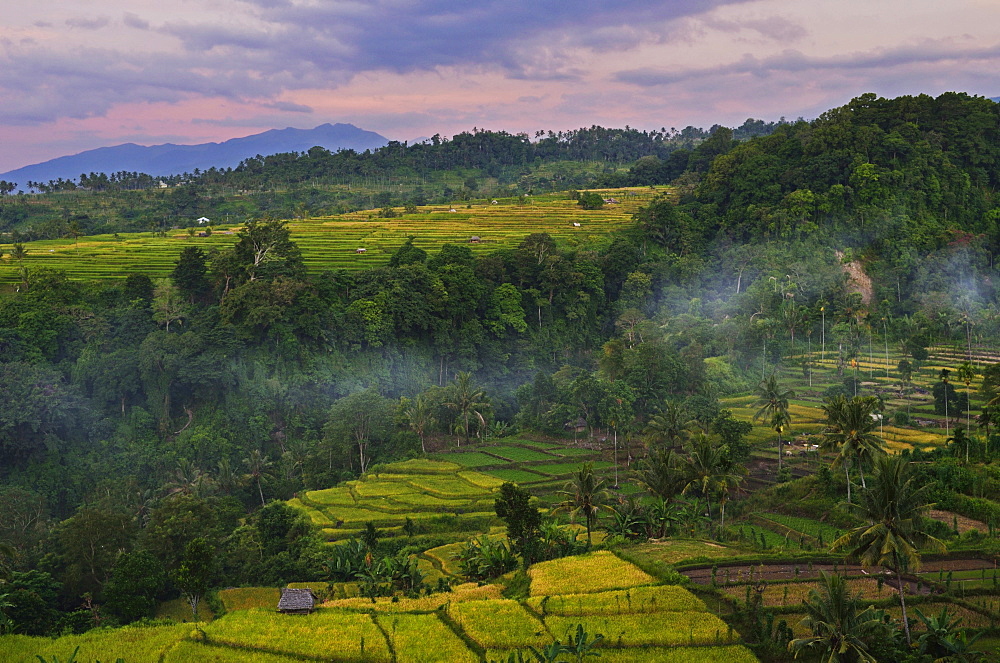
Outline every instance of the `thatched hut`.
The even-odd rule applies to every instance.
[[[281,595],[277,608],[278,612],[286,614],[310,614],[315,608],[317,597],[310,588],[297,589],[295,588],[282,588]]]

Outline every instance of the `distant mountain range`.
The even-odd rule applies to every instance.
[[[244,159],[256,156],[296,151],[301,152],[318,145],[330,150],[349,149],[363,151],[384,146],[388,143],[388,139],[374,132],[363,130],[351,124],[327,124],[310,129],[277,129],[224,142],[187,145],[168,144],[145,146],[130,143],[90,150],[9,171],[0,175],[0,179],[17,183],[19,189],[26,190],[28,181],[46,182],[60,178],[74,179],[85,173],[141,172],[156,176],[174,175],[201,169],[236,167]]]

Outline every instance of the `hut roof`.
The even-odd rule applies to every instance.
[[[299,589],[297,588],[282,588],[281,595],[278,605],[278,611],[310,611],[314,609],[317,596],[308,588]]]

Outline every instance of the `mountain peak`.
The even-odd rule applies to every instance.
[[[16,182],[23,191],[28,181],[46,182],[60,178],[75,179],[83,173],[97,172],[110,173],[122,171],[141,172],[156,176],[164,176],[209,169],[235,167],[243,160],[254,156],[290,152],[304,152],[317,145],[334,152],[343,149],[351,149],[361,152],[384,146],[389,140],[379,134],[361,129],[351,124],[335,123],[324,123],[312,129],[285,128],[268,130],[261,133],[220,142],[185,145],[168,143],[150,146],[127,143],[94,149],[27,166],[0,174],[0,179]]]

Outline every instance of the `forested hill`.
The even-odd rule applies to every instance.
[[[847,105],[827,112],[814,121],[779,127],[772,135],[734,144],[713,162],[710,173],[699,180],[685,207],[703,222],[709,234],[722,232],[739,241],[757,238],[785,239],[848,233],[871,239],[882,249],[904,232],[922,248],[933,247],[947,228],[996,236],[995,191],[1000,181],[1000,105],[983,98],[948,92],[934,99],[925,95],[884,100],[868,93]]]

